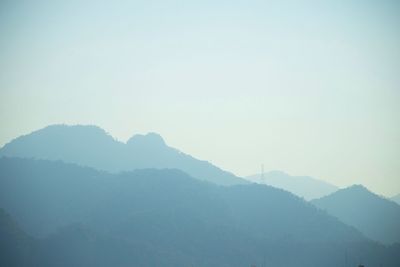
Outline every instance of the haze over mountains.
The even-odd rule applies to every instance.
[[[350,263],[357,264],[360,257],[369,265],[382,263],[386,266],[398,266],[400,259],[394,255],[400,251],[398,246],[385,247],[370,241],[354,228],[346,225],[301,199],[285,191],[264,185],[250,184],[225,187],[197,180],[178,170],[163,170],[149,169],[117,174],[112,174],[71,164],[33,159],[1,158],[0,163],[0,202],[6,210],[23,229],[16,230],[26,241],[17,244],[17,251],[25,251],[21,259],[33,259],[25,266],[33,266],[35,262],[42,266],[86,266],[90,265],[103,266],[183,266],[187,265],[202,266],[248,266],[255,263],[261,265],[264,260],[274,266],[337,266],[342,263],[346,250]]]
[[[362,185],[355,185],[353,186],[339,190],[332,194],[312,201],[313,204],[341,220],[341,221],[358,229],[367,237],[385,244],[400,243],[400,206],[393,202],[371,192]]]
[[[274,187],[264,184],[250,183],[205,161],[201,161],[166,145],[158,134],[136,135],[124,143],[115,140],[103,130],[94,126],[76,126],[54,125],[15,139],[0,149],[0,230],[1,266],[172,266],[249,266],[253,264],[265,266],[342,266],[345,257],[348,267],[363,263],[367,266],[400,266],[400,246],[398,237],[399,205],[379,197],[358,186],[335,192],[325,197],[308,202],[304,200],[333,191],[337,188],[309,177],[293,177],[281,172],[265,173],[262,183],[270,182]]]
[[[52,125],[24,136],[20,136],[4,146],[0,150],[0,156],[35,158],[39,159],[58,160],[95,168],[101,170],[105,170],[113,172],[126,171],[145,168],[176,168],[186,172],[196,178],[213,182],[218,184],[225,185],[240,184],[247,183],[247,181],[217,167],[206,161],[199,160],[166,145],[162,137],[155,133],[150,133],[146,135],[134,135],[125,144],[114,139],[101,128],[94,126],[86,126],[78,125],[74,126],[60,125]]]
[[[266,184],[274,187],[279,188],[286,190],[307,200],[309,200],[322,197],[332,193],[338,190],[338,187],[323,181],[307,176],[292,176],[284,172],[280,171],[271,171],[263,174],[259,174],[248,176],[245,178],[251,181],[262,184]]]
[[[167,170],[146,169],[118,174],[112,174],[70,164],[38,160],[10,158],[1,158],[0,163],[0,202],[30,234],[38,237],[46,235],[61,227],[79,221],[95,225],[101,230],[108,221],[118,225],[136,214],[151,214],[153,210],[159,212],[182,207],[182,216],[191,216],[194,209],[198,212],[197,216],[207,216],[220,223],[236,222],[241,224],[256,236],[265,235],[272,239],[281,239],[285,237],[291,239],[321,241],[333,240],[358,241],[366,239],[354,229],[341,224],[340,222],[321,212],[305,201],[285,191],[266,186],[253,184],[244,186],[222,187],[197,180],[178,170]],[[325,232],[318,224],[312,225],[313,221],[339,231],[332,235],[331,231]],[[113,210],[97,214],[95,211],[109,208]],[[281,224],[287,224],[287,229],[283,228]],[[31,210],[36,210],[34,215]]]

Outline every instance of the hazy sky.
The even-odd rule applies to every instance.
[[[340,186],[361,183],[380,194],[392,195],[400,192],[400,1],[352,1],[348,0],[314,1],[85,1],[2,1],[0,5],[0,146],[19,136],[53,123],[94,124],[103,128],[116,138],[125,142],[132,134],[152,131],[160,133],[168,144],[196,157],[207,160],[240,176],[258,173],[262,162],[266,170],[279,169],[295,175],[311,175]]]

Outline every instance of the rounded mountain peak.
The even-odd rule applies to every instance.
[[[159,134],[152,132],[145,134],[137,134],[131,137],[127,142],[128,145],[133,145],[137,146],[137,145],[141,146],[152,147],[162,147],[166,146],[165,142],[162,137]]]
[[[369,192],[369,190],[364,186],[360,184],[354,184],[347,188],[348,191],[359,192]]]

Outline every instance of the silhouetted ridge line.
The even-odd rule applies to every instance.
[[[393,202],[385,198],[370,192],[367,188],[362,185],[353,185],[321,198],[313,200],[312,203],[349,225],[353,226],[360,230],[364,235],[374,240],[387,244],[400,243],[400,206]]]
[[[318,198],[332,193],[338,190],[337,187],[324,181],[316,179],[312,177],[306,176],[293,176],[281,171],[272,171],[263,173],[261,178],[261,174],[252,175],[245,178],[251,181],[262,184],[266,184],[274,187],[283,189],[288,191],[307,200]]]
[[[21,136],[11,141],[0,149],[0,156],[4,156],[53,160],[60,160],[87,166],[101,170],[106,170],[112,172],[127,171],[135,169],[150,168],[173,168],[180,169],[185,172],[198,179],[205,180],[222,185],[230,185],[247,183],[247,181],[217,167],[206,161],[199,160],[167,145],[160,135],[153,133],[149,133],[145,135],[135,135],[129,139],[126,144],[118,141],[97,126],[87,126],[77,125],[73,126],[61,125],[52,125],[26,135]]]
[[[229,186],[221,186],[195,179],[177,169],[147,169],[115,174],[61,162],[14,158],[0,158],[0,204],[21,226],[24,231],[34,236],[32,254],[15,254],[26,263],[15,266],[101,266],[197,266],[249,266],[249,263],[259,262],[265,257],[272,266],[304,267],[309,266],[342,266],[344,251],[348,252],[349,263],[361,258],[367,266],[375,266],[377,262],[389,267],[399,267],[398,255],[400,248],[395,246],[386,247],[370,241],[354,228],[348,226],[305,201],[286,191],[263,185],[252,184]],[[14,249],[21,243],[15,242],[12,234],[8,246]],[[0,266],[12,266],[4,263],[0,254]],[[0,234],[2,229],[11,229],[6,227],[0,227]],[[16,256],[11,255],[11,260],[15,260]]]

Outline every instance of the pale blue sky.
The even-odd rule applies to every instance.
[[[0,1],[0,146],[18,136],[54,123],[81,124],[94,124],[103,128],[116,138],[125,142],[133,133],[159,132],[170,145],[242,176],[257,173],[262,162],[266,169],[279,169],[297,175],[311,175],[341,186],[362,183],[378,194],[392,195],[400,191],[400,8],[399,1],[331,1]]]

